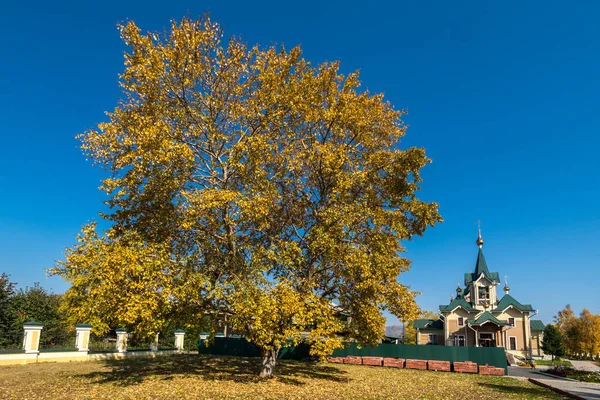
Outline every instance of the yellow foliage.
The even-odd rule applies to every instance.
[[[378,344],[384,331],[384,308],[404,320],[417,317],[419,310],[414,301],[415,293],[396,279],[411,266],[402,243],[440,221],[437,204],[424,202],[415,197],[421,183],[420,169],[429,162],[422,148],[401,149],[399,143],[406,130],[399,112],[380,95],[361,90],[358,74],[340,75],[337,61],[314,66],[302,58],[300,47],[287,49],[250,47],[234,37],[224,44],[221,27],[206,17],[199,20],[186,19],[172,23],[169,35],[145,34],[132,22],[120,27],[122,39],[129,48],[120,82],[125,96],[104,123],[80,136],[85,154],[111,173],[100,188],[108,193],[111,212],[102,216],[113,223],[105,234],[97,234],[93,226],[85,227],[77,245],[67,250],[66,259],[51,271],[74,284],[67,295],[74,320],[91,322],[99,331],[115,324],[126,324],[139,330],[157,331],[166,320],[196,321],[205,314],[218,318],[227,316],[234,328],[264,350],[277,349],[307,331],[315,356],[328,355],[346,334],[365,344]],[[335,301],[351,318],[342,328],[331,301]]]
[[[600,353],[600,315],[593,314],[585,307],[578,317],[568,304],[563,310],[559,311],[555,319],[558,327],[563,337],[565,348],[568,354],[573,355],[580,355],[596,357]]]

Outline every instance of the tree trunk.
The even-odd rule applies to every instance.
[[[272,349],[261,349],[261,366],[260,377],[264,378],[268,378],[272,377],[273,373],[275,367],[278,354],[278,350]]]

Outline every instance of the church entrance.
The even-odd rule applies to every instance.
[[[494,335],[491,333],[479,333],[479,346],[482,347],[496,347],[496,342],[494,339]]]

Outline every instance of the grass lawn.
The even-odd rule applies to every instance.
[[[571,362],[567,360],[554,360],[554,364],[553,365],[551,360],[535,360],[535,363],[538,365],[550,366],[554,365],[555,366],[572,366]]]
[[[258,365],[257,360],[252,359],[208,357],[195,355],[160,356],[154,359],[143,358],[109,361],[58,363],[41,363],[22,366],[0,366],[0,399],[223,399],[251,398],[256,399],[366,399],[554,399],[563,398],[548,390],[513,378],[411,370],[377,367],[330,364],[313,364],[297,362],[280,362],[276,370],[277,377],[269,380],[261,380],[254,375]]]

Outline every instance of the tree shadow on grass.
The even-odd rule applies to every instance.
[[[550,390],[538,386],[532,387],[525,387],[518,385],[511,385],[508,380],[503,384],[485,383],[481,382],[477,384],[486,388],[491,389],[498,393],[505,393],[514,395],[516,393],[524,395],[542,399],[548,398]],[[563,398],[559,395],[555,394],[556,398]]]
[[[198,355],[177,355],[152,358],[134,358],[119,360],[106,360],[102,362],[111,370],[104,369],[80,375],[80,377],[91,380],[96,383],[126,386],[139,384],[149,378],[167,380],[172,380],[178,376],[184,376],[197,375],[205,380],[222,381],[232,381],[240,383],[253,383],[262,381],[258,376],[261,360],[252,358],[202,356]],[[307,362],[289,361],[283,361],[279,360],[275,369],[275,377],[280,382],[293,385],[301,385],[306,384],[301,379],[318,379],[339,382],[346,382],[350,380],[345,376],[346,372],[335,367]]]

